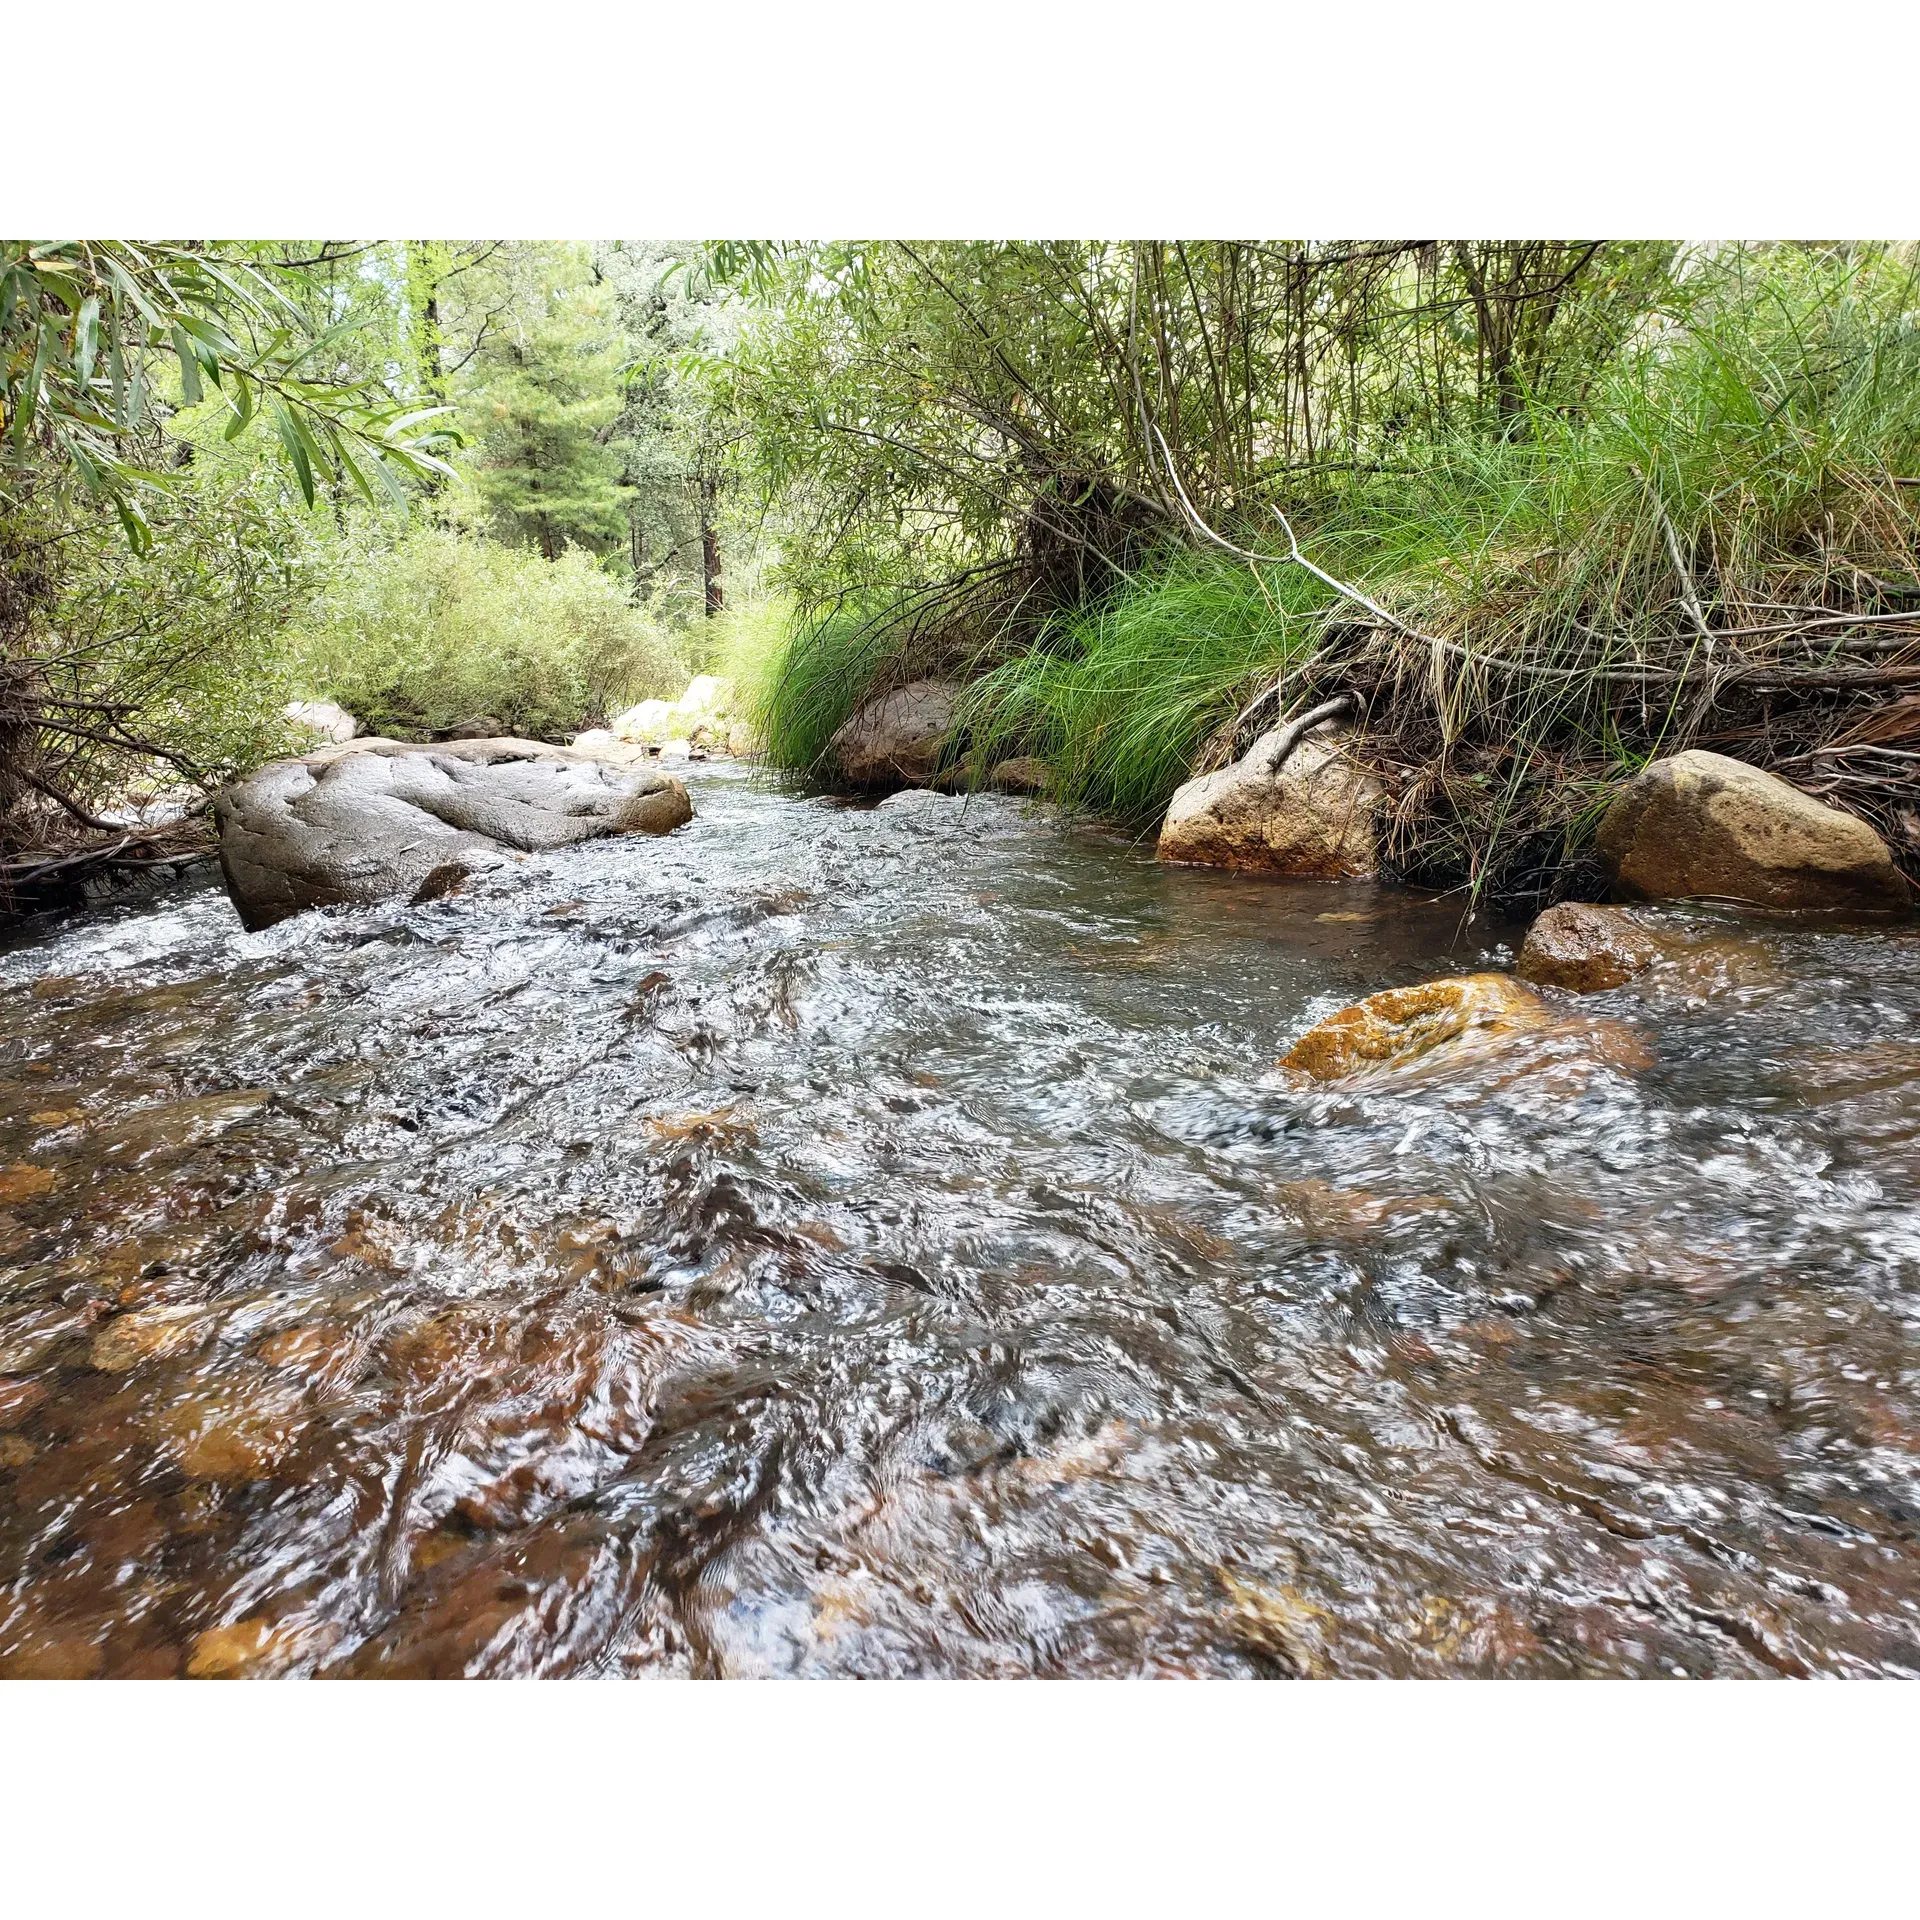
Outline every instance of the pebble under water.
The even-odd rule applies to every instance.
[[[1920,1671],[1920,937],[1682,916],[1691,956],[1608,994],[1560,1002],[1548,1029],[1340,1084],[1299,1083],[1272,1064],[1315,1019],[1382,987],[1507,964],[1519,930],[1401,892],[1292,885],[1156,865],[1147,851],[997,799],[916,797],[875,810],[780,795],[742,767],[694,769],[695,823],[669,840],[613,840],[538,859],[436,904],[307,915],[247,936],[216,882],[17,930],[0,975],[0,1674],[1265,1676],[1910,1675]]]

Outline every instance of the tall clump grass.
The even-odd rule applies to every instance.
[[[1845,619],[1920,611],[1920,495],[1909,483],[1920,467],[1920,286],[1898,263],[1784,256],[1724,278],[1649,331],[1607,371],[1579,416],[1536,414],[1512,441],[1467,441],[1432,449],[1415,471],[1355,485],[1324,530],[1328,543],[1411,632],[1370,625],[1360,647],[1326,648],[1308,678],[1328,690],[1344,681],[1367,696],[1369,739],[1395,778],[1394,849],[1406,871],[1455,881],[1551,886],[1550,870],[1574,857],[1614,781],[1656,755],[1700,744],[1809,778],[1818,749],[1883,696],[1847,674],[1912,656],[1920,628]],[[1825,791],[1903,841],[1898,795],[1861,769],[1827,768]]]
[[[973,765],[981,771],[1011,754],[1035,754],[1047,761],[1059,796],[1068,802],[1137,824],[1152,819],[1249,684],[1280,672],[1307,645],[1329,592],[1298,570],[1279,576],[1179,552],[1103,601],[1052,621],[1034,647],[995,668],[971,686],[960,710]]]

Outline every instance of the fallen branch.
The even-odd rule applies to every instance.
[[[1331,720],[1343,717],[1356,710],[1357,702],[1351,694],[1340,694],[1313,706],[1279,730],[1273,746],[1267,756],[1264,770],[1269,777],[1276,775],[1301,742],[1312,729]]]

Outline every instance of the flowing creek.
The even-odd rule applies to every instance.
[[[1605,1045],[1545,1036],[1346,1084],[1299,1084],[1272,1064],[1314,1019],[1382,987],[1507,964],[1521,930],[1410,895],[1167,869],[1115,837],[988,798],[857,808],[775,794],[742,767],[694,769],[695,823],[671,839],[595,842],[431,905],[307,915],[247,936],[215,882],[17,929],[0,972],[0,1673],[427,1675],[1912,1675],[1920,1670],[1920,934],[1792,930],[1696,915],[1700,960],[1565,1008]]]

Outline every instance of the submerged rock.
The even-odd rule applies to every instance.
[[[1662,945],[1624,909],[1565,902],[1542,913],[1529,930],[1515,969],[1525,980],[1581,993],[1601,991],[1617,987],[1650,967],[1661,955]]]
[[[1471,1035],[1494,1038],[1547,1025],[1551,1016],[1544,1002],[1529,989],[1500,974],[1478,974],[1437,980],[1378,993],[1337,1013],[1302,1035],[1279,1065],[1320,1080],[1336,1079],[1374,1067],[1410,1060]]]
[[[692,817],[686,789],[632,748],[589,752],[506,738],[417,746],[376,738],[269,765],[224,790],[215,800],[222,867],[230,895],[246,926],[255,931],[308,908],[409,896],[450,865],[474,872],[519,852],[547,851],[620,832],[667,833]]]
[[[833,736],[828,753],[836,771],[850,787],[879,790],[927,786],[933,781],[946,737],[952,725],[957,688],[943,682],[922,679],[865,703]]]
[[[1718,754],[1694,750],[1652,762],[1628,785],[1601,820],[1596,843],[1620,894],[1630,898],[1721,898],[1782,910],[1900,911],[1910,904],[1909,885],[1893,863],[1887,846],[1863,820],[1828,807],[1773,774]]]
[[[1371,877],[1377,866],[1375,818],[1381,797],[1379,786],[1332,740],[1310,737],[1293,749],[1276,774],[1268,770],[1279,730],[1262,737],[1237,763],[1186,782],[1173,796],[1158,840],[1158,858],[1172,862],[1268,872],[1288,877],[1327,880]]]

